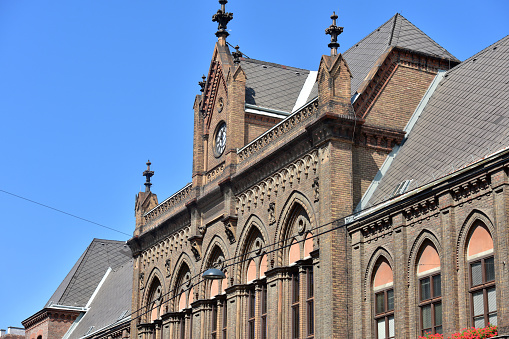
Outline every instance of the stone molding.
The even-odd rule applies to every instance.
[[[252,156],[256,154],[270,144],[275,140],[280,138],[296,127],[299,126],[302,121],[306,120],[318,112],[318,100],[314,100],[306,106],[288,117],[263,134],[258,137],[250,143],[238,151],[239,164]]]
[[[225,162],[222,162],[222,163],[218,165],[206,173],[205,182],[205,184],[207,184],[219,177],[224,172],[225,166]]]
[[[145,214],[144,217],[146,222],[149,222],[176,206],[181,205],[186,202],[188,197],[189,197],[192,190],[192,183],[189,183],[183,188],[165,200],[153,209]]]
[[[284,192],[287,187],[291,189],[295,183],[300,183],[302,179],[308,179],[310,175],[316,175],[319,158],[319,150],[314,150],[275,173],[253,187],[237,195],[236,214],[243,213],[257,207],[258,203],[263,204],[264,200],[271,201],[272,196],[276,197],[280,191]]]

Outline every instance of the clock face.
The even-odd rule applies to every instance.
[[[225,149],[226,143],[226,124],[223,122],[217,130],[215,138],[215,143],[214,148],[215,146],[214,152],[215,150],[215,156],[218,157],[222,155]]]

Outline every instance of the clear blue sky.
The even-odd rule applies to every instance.
[[[155,172],[153,190],[162,200],[191,181],[193,112],[192,107],[202,74],[207,72],[214,45],[217,26],[210,19],[219,7],[217,1],[48,0],[44,1],[0,0],[0,142],[1,148],[0,189],[19,195],[131,234],[134,229],[134,198],[145,180],[141,175],[149,157]],[[505,0],[448,2],[440,1],[350,1],[257,1],[231,0],[226,9],[234,13],[228,41],[252,58],[308,69],[317,70],[321,54],[328,54],[328,37],[324,33],[334,9],[339,15],[338,23],[345,29],[339,39],[341,52],[399,12],[459,59],[464,60],[509,33],[509,2]],[[21,321],[40,310],[93,238],[127,240],[128,236],[70,217],[0,192],[1,258],[0,327],[21,326]]]

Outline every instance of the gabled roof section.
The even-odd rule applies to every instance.
[[[482,158],[495,151],[509,146],[509,35],[447,72],[427,104],[414,126],[370,200],[370,206],[391,198],[397,187],[407,180],[412,180],[406,191],[422,186]]]
[[[52,305],[60,305],[80,307],[84,307],[87,303],[109,267],[114,268],[124,263],[132,257],[130,249],[125,242],[99,239],[94,239],[82,255],[62,282],[48,302],[45,307]]]
[[[396,14],[386,22],[363,39],[343,53],[344,58],[346,59],[353,76],[351,89],[353,96],[362,82],[374,66],[378,58],[391,47],[397,47],[449,60],[456,62],[460,61],[442,47],[400,14]]]
[[[109,273],[90,305],[89,309],[69,336],[67,338],[81,338],[87,335],[90,335],[105,328],[119,324],[130,318],[131,310],[132,287],[133,263],[132,259],[125,262]],[[90,333],[86,333],[91,329]]]
[[[242,58],[241,65],[247,77],[246,84],[246,104],[267,108],[290,113],[293,109],[302,90],[310,72],[309,70],[301,69],[277,64],[251,59]]]

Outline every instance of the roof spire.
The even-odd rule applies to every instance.
[[[337,51],[340,45],[337,42],[337,38],[343,31],[343,27],[338,27],[336,24],[336,19],[339,17],[337,16],[334,11],[333,14],[330,18],[333,20],[332,25],[331,25],[325,30],[325,34],[331,35],[331,43],[328,44],[328,47],[331,48],[331,56],[335,56],[337,55]]]
[[[151,163],[149,159],[146,164],[147,166],[147,170],[144,171],[142,175],[146,177],[145,188],[145,192],[150,192],[150,188],[152,184],[150,181],[150,178],[154,175],[154,171],[151,171],[150,168]]]
[[[240,63],[240,59],[242,56],[242,52],[239,51],[239,46],[237,45],[233,48],[235,48],[235,52],[232,53],[232,55],[234,59],[234,64],[236,64],[236,65]]]
[[[218,24],[218,30],[215,34],[218,38],[219,41],[224,43],[226,41],[226,37],[230,34],[227,31],[227,25],[229,21],[233,19],[233,14],[231,13],[227,13],[225,7],[225,6],[228,1],[226,0],[218,0],[221,5],[221,9],[217,11],[217,13],[213,15],[212,20],[213,22],[217,22]]]

